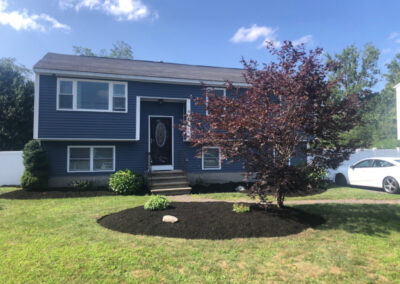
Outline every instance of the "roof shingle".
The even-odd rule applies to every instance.
[[[205,66],[180,64],[149,61],[138,60],[120,59],[101,57],[82,56],[51,53],[47,53],[41,60],[34,65],[35,72],[40,69],[76,72],[83,72],[107,74],[126,76],[139,76],[161,78],[181,79],[186,80],[214,81],[221,82],[229,81],[233,83],[245,83],[244,74],[246,70],[237,68],[228,68]]]

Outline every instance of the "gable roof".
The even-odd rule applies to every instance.
[[[87,56],[69,55],[53,53],[47,53],[41,60],[34,65],[34,71],[38,73],[56,73],[61,72],[79,73],[111,75],[129,78],[154,78],[172,79],[176,81],[195,81],[201,82],[205,81],[212,82],[224,82],[229,81],[233,83],[245,84],[244,74],[246,70],[237,68],[228,68],[205,66],[169,63],[139,60],[121,59]]]

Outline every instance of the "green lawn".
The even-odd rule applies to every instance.
[[[109,196],[105,197],[32,200],[0,200],[0,283],[141,283],[145,282],[156,283],[236,283],[303,282],[398,283],[400,276],[400,205],[338,205],[332,204],[295,206],[307,211],[323,215],[327,220],[327,224],[315,229],[310,229],[299,234],[285,237],[224,240],[220,241],[175,239],[158,237],[136,236],[114,232],[99,226],[95,220],[101,216],[128,208],[142,205],[148,197],[122,196]],[[5,192],[13,189],[0,188],[0,192]]]
[[[400,194],[388,194],[378,190],[365,189],[348,187],[337,187],[335,186],[330,188],[326,191],[320,194],[298,197],[289,197],[285,200],[332,200],[355,199],[390,200],[400,200]],[[192,194],[192,197],[199,198],[208,198],[222,200],[250,199],[247,194],[234,192],[227,192],[225,193],[216,193],[196,194]],[[271,201],[272,200],[276,199],[272,196],[270,196]]]

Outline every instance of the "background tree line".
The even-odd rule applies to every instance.
[[[362,111],[363,126],[358,126],[341,135],[344,143],[351,141],[359,147],[393,148],[400,145],[397,140],[396,115],[396,100],[394,86],[400,82],[400,52],[390,62],[386,64],[387,70],[384,74],[379,70],[378,63],[380,51],[370,43],[361,48],[357,48],[354,44],[344,48],[341,53],[333,54],[326,54],[326,61],[336,60],[341,62],[340,67],[330,74],[331,81],[342,77],[342,82],[335,92],[334,99],[343,100],[348,94],[360,93],[367,106]],[[1,58],[0,63],[0,151],[15,150],[21,150],[26,142],[32,139],[33,133],[33,104],[34,84],[32,80],[33,73],[23,66],[18,64],[14,58]],[[91,49],[79,46],[73,46],[74,53],[83,56],[101,56],[114,58],[133,59],[132,46],[122,41],[116,41],[110,50],[103,49],[96,53]],[[383,90],[377,91],[377,84],[382,81],[384,82]]]

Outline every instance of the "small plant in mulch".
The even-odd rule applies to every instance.
[[[144,209],[147,210],[156,211],[168,209],[170,207],[171,201],[166,198],[166,197],[159,195],[153,195],[144,205]]]
[[[93,187],[93,182],[88,180],[76,180],[71,183],[72,188],[76,190],[83,191],[91,190]]]
[[[248,205],[235,203],[234,205],[233,203],[233,210],[231,210],[237,213],[243,213],[250,212],[250,206]]]

